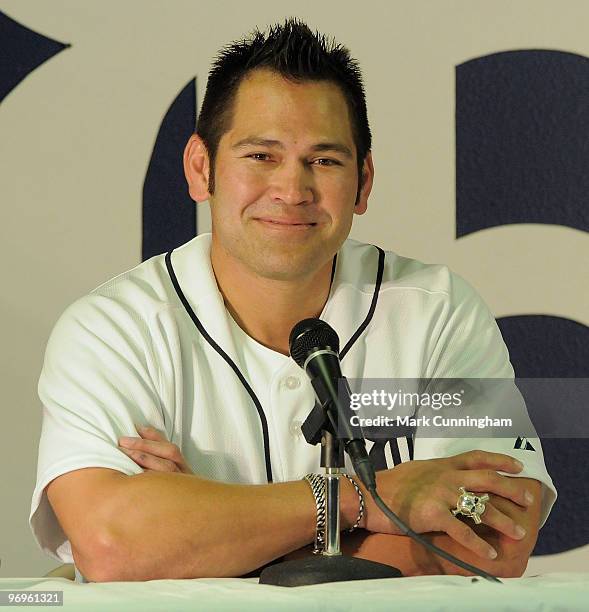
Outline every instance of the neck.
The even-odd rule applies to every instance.
[[[232,261],[230,267],[227,261],[212,249],[211,254],[211,262],[218,286],[228,310],[238,325],[251,337],[265,346],[285,355],[289,355],[289,336],[293,326],[302,319],[319,316],[324,308],[330,290],[333,259],[316,273],[305,278],[293,280],[278,280],[260,277],[244,266]]]

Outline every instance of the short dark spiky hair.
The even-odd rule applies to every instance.
[[[214,164],[221,137],[231,128],[232,114],[238,87],[247,74],[257,69],[270,69],[295,82],[314,81],[327,81],[338,85],[347,102],[352,122],[352,131],[357,153],[359,188],[362,182],[362,168],[365,157],[371,149],[371,134],[368,122],[364,89],[357,61],[352,58],[347,48],[317,32],[313,33],[307,25],[298,19],[290,18],[282,24],[271,26],[266,34],[256,29],[249,38],[232,43],[221,50],[210,71],[205,95],[198,119],[196,132],[204,141],[210,160],[209,193],[214,194]]]

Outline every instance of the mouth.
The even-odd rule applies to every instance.
[[[308,222],[297,220],[274,219],[270,218],[257,218],[256,220],[263,223],[268,226],[273,227],[277,229],[297,229],[295,228],[303,229],[313,227],[318,224],[315,222]]]

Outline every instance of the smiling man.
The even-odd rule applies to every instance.
[[[211,171],[208,136],[193,135],[186,148],[185,165],[191,195],[195,201],[210,199],[212,224],[211,260],[216,279],[231,315],[248,334],[266,346],[288,356],[288,334],[304,313],[313,316],[321,312],[328,296],[333,259],[350,232],[354,213],[364,214],[372,183],[373,169],[370,151],[360,162],[361,183],[358,187],[358,163],[351,119],[346,99],[337,85],[327,81],[300,82],[288,80],[272,69],[262,68],[245,75],[237,91],[231,124],[219,141],[214,160],[214,193],[210,193]]]
[[[330,43],[298,21],[291,20],[225,48],[212,68],[196,131],[185,147],[184,167],[192,199],[211,202],[212,230],[105,283],[70,306],[57,323],[49,341],[39,386],[44,412],[37,481],[31,509],[31,527],[41,547],[55,558],[74,563],[88,580],[98,581],[243,575],[281,557],[306,555],[316,536],[321,503],[309,485],[320,471],[318,448],[306,444],[299,427],[315,404],[312,386],[289,355],[288,337],[294,324],[307,317],[321,317],[336,330],[342,343],[343,374],[355,378],[513,378],[508,354],[492,315],[470,285],[443,266],[428,265],[348,239],[354,214],[366,213],[374,172],[364,92],[358,67],[344,47]],[[540,441],[532,438],[533,452],[515,447],[512,439],[429,439],[416,434],[371,445],[381,496],[412,528],[458,556],[499,576],[520,576],[557,494],[544,465]],[[407,575],[460,572],[416,546],[382,515],[362,488],[342,480],[342,528],[357,528],[342,543],[347,553],[396,565]],[[463,488],[491,497],[482,512],[461,520],[453,514]]]

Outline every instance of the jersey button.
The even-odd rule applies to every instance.
[[[302,427],[302,421],[298,420],[293,420],[295,421],[292,421],[289,427],[291,435],[294,437],[298,437],[302,436],[301,425]]]
[[[298,388],[301,384],[300,378],[299,378],[295,376],[288,376],[285,380],[285,386],[289,389],[293,390]]]

